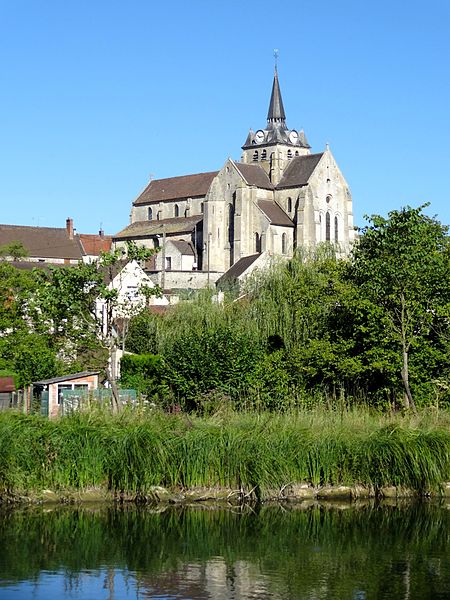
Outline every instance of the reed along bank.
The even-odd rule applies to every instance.
[[[368,495],[379,495],[385,488],[407,489],[418,495],[448,493],[450,477],[450,417],[448,412],[424,413],[414,416],[385,416],[360,409],[341,413],[326,411],[294,412],[276,415],[269,413],[225,413],[207,417],[178,414],[124,412],[115,416],[103,413],[80,413],[53,420],[39,416],[5,412],[0,414],[0,496],[3,501],[25,498],[37,498],[45,490],[68,497],[84,490],[99,490],[112,497],[158,501],[162,490],[180,493],[196,489],[229,491],[226,497],[237,496],[245,500],[263,500],[286,497],[295,486],[307,491],[346,486],[365,489]]]

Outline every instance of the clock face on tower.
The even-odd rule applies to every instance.
[[[255,139],[256,143],[262,143],[264,140],[264,133],[262,130],[258,130],[255,135]]]
[[[293,130],[292,130],[289,135],[289,139],[292,144],[296,144],[298,141],[298,136],[299,138],[297,131]]]

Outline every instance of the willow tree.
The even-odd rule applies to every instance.
[[[438,344],[447,339],[450,314],[450,245],[446,226],[423,213],[425,205],[416,209],[409,207],[390,212],[387,219],[374,214],[369,218],[369,224],[361,230],[361,237],[355,249],[351,274],[363,298],[373,304],[382,321],[384,343],[388,342],[397,353],[400,376],[403,390],[403,401],[405,409],[417,407],[410,386],[410,356],[413,347],[417,353],[426,347]]]

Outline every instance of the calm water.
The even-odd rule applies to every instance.
[[[103,599],[205,599],[224,600],[257,599],[391,599],[450,599],[450,505],[443,504],[375,505],[325,505],[267,507],[259,510],[243,509],[171,508],[161,512],[148,509],[112,509],[105,507],[23,509],[0,513],[0,596],[1,600],[69,598],[74,600]]]

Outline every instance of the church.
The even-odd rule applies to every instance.
[[[129,240],[150,248],[161,248],[146,268],[151,279],[165,290],[198,289],[228,279],[238,279],[258,267],[262,268],[274,257],[291,257],[297,247],[310,247],[322,242],[333,243],[339,255],[347,255],[355,237],[350,189],[328,146],[323,152],[313,154],[304,132],[288,128],[277,72],[275,68],[266,126],[256,131],[250,130],[244,143],[240,163],[228,158],[220,171],[152,180],[132,204],[130,224],[112,238],[116,248]]]

